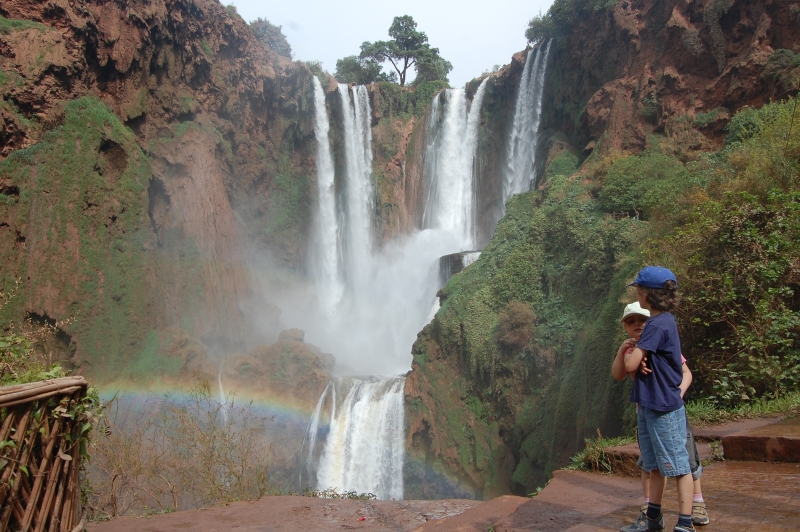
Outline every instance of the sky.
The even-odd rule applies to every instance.
[[[441,56],[451,62],[454,68],[449,77],[451,86],[463,87],[465,83],[497,65],[508,64],[513,54],[524,49],[527,44],[524,34],[528,21],[534,16],[547,11],[553,0],[405,0],[396,3],[372,0],[286,0],[278,2],[259,0],[220,0],[225,5],[233,3],[244,20],[249,22],[258,18],[264,18],[281,27],[293,50],[295,59],[305,61],[320,61],[324,70],[334,73],[337,59],[360,53],[360,44],[365,41],[389,40],[388,30],[395,16],[411,15],[417,23],[417,30],[426,32],[431,46],[439,48]]]

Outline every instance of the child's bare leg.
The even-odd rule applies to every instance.
[[[679,501],[679,514],[691,515],[692,511],[693,481],[691,474],[688,474],[676,477],[677,488]],[[651,491],[652,489],[652,482],[651,484]]]
[[[663,494],[666,484],[666,478],[662,476],[659,470],[656,469],[650,472],[649,487],[650,503],[657,505],[661,505],[662,503]],[[691,499],[690,504],[691,506]]]
[[[644,499],[649,499],[650,490],[649,487],[650,473],[644,470],[641,470],[641,478],[642,490]]]
[[[693,480],[693,494],[695,495],[702,494],[701,482],[700,479],[695,479],[697,480]]]

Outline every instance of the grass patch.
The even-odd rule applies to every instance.
[[[37,29],[41,32],[45,32],[51,29],[47,26],[40,23],[27,20],[22,20],[8,19],[0,16],[0,34],[6,35],[15,32],[33,28]]]
[[[603,438],[598,430],[596,439],[589,438],[585,439],[585,448],[571,458],[569,465],[563,468],[567,470],[578,470],[598,472],[609,474],[613,472],[610,456],[605,452],[608,447],[624,445],[637,441],[634,436],[625,436],[613,438]]]
[[[702,399],[686,403],[686,412],[691,424],[696,427],[700,427],[753,418],[780,414],[792,416],[800,415],[800,392],[792,392],[775,399],[763,398],[752,401],[734,408],[722,409],[715,408],[713,401],[709,399]]]

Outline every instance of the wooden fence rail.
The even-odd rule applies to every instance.
[[[0,530],[40,532],[80,532],[85,524],[86,514],[81,517],[81,499],[79,473],[81,457],[79,443],[85,421],[73,416],[74,408],[86,395],[88,384],[84,377],[76,376],[19,385],[0,387]]]

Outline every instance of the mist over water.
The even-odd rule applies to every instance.
[[[419,331],[426,325],[440,285],[437,266],[437,258],[454,252],[470,250],[474,248],[475,192],[473,169],[481,105],[485,88],[484,81],[470,103],[463,89],[452,89],[435,99],[426,136],[432,161],[426,161],[425,178],[430,183],[424,228],[377,248],[373,244],[374,202],[369,96],[366,87],[339,85],[338,90],[342,111],[344,159],[344,175],[335,175],[328,134],[329,121],[322,87],[314,80],[316,114],[318,201],[309,266],[312,284],[295,283],[270,288],[271,299],[282,308],[281,320],[286,326],[304,329],[307,341],[334,355],[337,361],[334,373],[341,376],[365,375],[392,376],[407,373],[411,364],[411,347]]]

